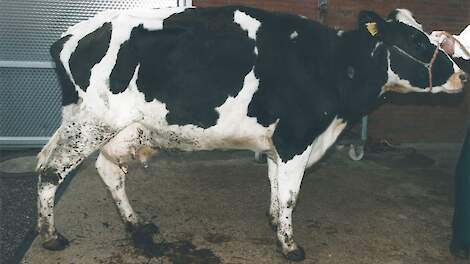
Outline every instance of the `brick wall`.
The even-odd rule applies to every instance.
[[[383,105],[370,115],[369,132],[372,138],[389,138],[398,142],[412,141],[433,142],[458,142],[462,141],[466,125],[470,118],[470,91],[463,94],[451,95],[441,94],[437,95],[421,94],[409,94],[405,95],[389,94]],[[351,29],[356,26],[357,14],[362,9],[372,10],[384,16],[395,8],[406,8],[412,11],[417,21],[421,23],[426,31],[439,30],[444,30],[454,33],[459,33],[464,27],[470,23],[470,0],[410,0],[406,1],[394,0],[328,0],[328,11],[325,22],[329,26],[345,29]],[[239,4],[257,7],[268,10],[273,10],[303,15],[313,19],[317,19],[317,0],[265,0],[261,1],[247,0],[193,0],[194,6],[209,6]],[[466,89],[470,89],[469,84]]]

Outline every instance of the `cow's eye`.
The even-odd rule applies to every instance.
[[[418,48],[422,50],[426,49],[426,44],[423,42],[421,41],[417,43]]]

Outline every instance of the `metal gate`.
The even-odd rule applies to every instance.
[[[54,67],[49,54],[49,47],[69,26],[93,16],[99,11],[108,9],[151,8],[185,6],[191,6],[191,0],[0,0],[0,147],[24,147],[39,146],[44,144],[60,124],[61,118],[61,91],[54,71]]]

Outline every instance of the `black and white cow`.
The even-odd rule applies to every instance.
[[[388,91],[409,92],[460,92],[465,77],[445,53],[436,48],[425,33],[412,25],[415,21],[408,10],[395,10],[386,21],[373,12],[364,11],[359,14],[357,30],[346,32],[334,30],[302,17],[237,6],[213,8],[168,9],[139,11],[108,11],[70,28],[51,48],[63,90],[63,123],[38,156],[39,183],[38,188],[38,229],[46,249],[61,250],[69,243],[54,227],[53,211],[55,191],[66,175],[96,150],[100,150],[96,166],[137,244],[139,238],[150,239],[155,226],[143,222],[131,208],[124,189],[128,161],[135,159],[143,161],[160,149],[177,149],[185,151],[221,149],[245,149],[266,153],[268,157],[268,174],[271,185],[271,224],[275,226],[283,254],[290,260],[304,260],[304,252],[293,238],[292,215],[305,169],[319,160],[345,127],[367,113],[382,94]]]

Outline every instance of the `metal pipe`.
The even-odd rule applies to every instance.
[[[364,116],[363,118],[362,116],[361,134],[361,139],[364,143],[367,139],[368,129],[368,116]]]
[[[0,137],[0,149],[22,148],[42,147],[43,146],[49,141],[50,137]]]
[[[51,61],[13,61],[1,60],[0,63],[0,68],[36,68],[51,69],[55,68],[55,63]]]

